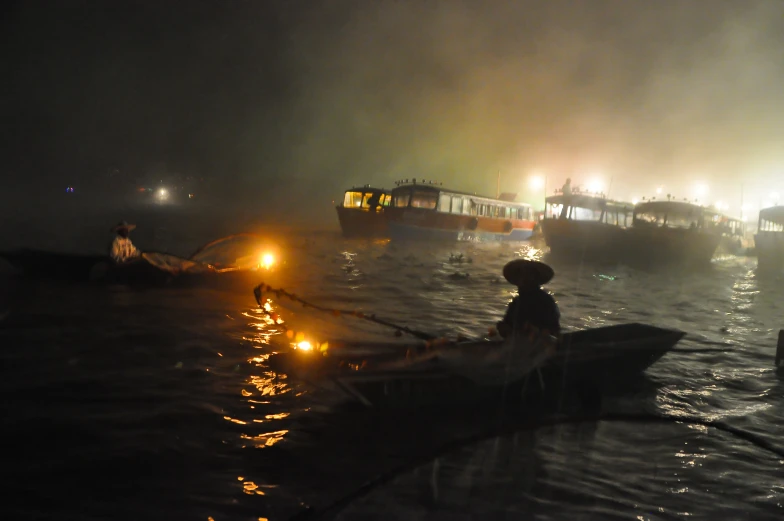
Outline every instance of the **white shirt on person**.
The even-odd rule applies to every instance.
[[[114,240],[111,247],[110,255],[113,260],[118,263],[126,262],[137,258],[140,254],[139,250],[135,247],[129,238],[118,235]]]

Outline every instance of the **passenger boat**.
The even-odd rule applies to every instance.
[[[0,252],[0,257],[25,276],[31,278],[76,283],[119,284],[143,287],[215,284],[219,286],[237,282],[245,286],[254,283],[258,272],[270,270],[277,261],[276,255],[261,237],[251,234],[236,234],[207,243],[187,259],[170,254],[155,252],[145,252],[137,259],[119,264],[111,260],[108,255],[76,254],[24,249],[8,252]],[[267,249],[260,249],[261,244]]]
[[[747,236],[745,223],[741,220],[717,213],[712,217],[712,230],[720,236],[720,241],[716,252],[720,254],[742,256],[747,254],[748,250],[752,247],[752,243]]]
[[[391,191],[391,204],[385,212],[391,239],[447,240],[525,241],[532,236],[534,225],[534,215],[530,205],[514,201],[516,194],[500,194],[497,199],[443,188],[439,183],[411,180],[396,182],[397,187]]]
[[[539,369],[522,376],[517,373],[510,379],[500,378],[492,382],[473,378],[470,372],[455,371],[454,367],[439,363],[437,355],[429,367],[419,364],[408,369],[400,362],[414,350],[425,350],[423,345],[377,344],[347,344],[331,347],[325,356],[312,351],[302,352],[295,349],[274,355],[268,360],[272,370],[306,382],[319,384],[331,382],[349,398],[372,407],[419,407],[429,405],[447,406],[451,404],[461,406],[489,400],[508,398],[515,400],[526,399],[527,393],[546,394],[580,393],[587,388],[600,391],[637,382],[643,372],[673,348],[686,335],[681,331],[634,323],[565,333],[553,354]],[[481,340],[454,343],[438,348],[445,350],[479,349],[494,350],[499,348],[501,341]]]
[[[545,242],[553,256],[561,256],[577,260],[598,260],[617,261],[619,257],[619,248],[623,246],[626,238],[626,228],[631,225],[634,204],[606,199],[602,194],[576,192],[566,195],[556,190],[556,194],[546,199],[544,218],[540,222]]]
[[[675,264],[696,266],[710,263],[722,239],[720,234],[715,232],[712,220],[713,214],[710,210],[696,204],[671,200],[663,201],[651,200],[637,204],[634,209],[632,225],[627,231],[627,240],[624,246],[624,255],[629,263],[651,267]]]
[[[384,212],[390,202],[390,194],[386,189],[374,188],[366,185],[360,189],[355,187],[345,191],[343,203],[336,207],[339,221],[343,235],[347,237],[387,237],[387,224]]]
[[[784,206],[775,206],[767,208],[761,210],[759,215],[758,228],[757,232],[754,238],[756,251],[758,259],[758,269],[764,271],[775,271],[784,269]]]

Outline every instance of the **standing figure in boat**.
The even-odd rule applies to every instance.
[[[518,287],[518,294],[509,305],[505,316],[496,326],[498,333],[505,338],[511,336],[514,331],[523,331],[532,326],[544,332],[557,337],[560,333],[560,311],[553,297],[540,287],[553,279],[554,271],[549,265],[536,261],[520,259],[507,263],[503,269],[503,274],[507,281]]]
[[[117,263],[122,263],[137,259],[140,255],[139,251],[133,244],[129,238],[129,234],[136,226],[123,221],[113,227],[112,231],[117,234],[111,246],[110,253],[111,258]]]
[[[566,181],[562,187],[562,193],[564,196],[568,196],[572,195],[571,180],[571,178],[567,178]]]

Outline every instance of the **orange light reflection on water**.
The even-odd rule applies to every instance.
[[[280,430],[253,436],[246,434],[242,434],[241,438],[245,440],[252,441],[255,448],[262,448],[271,446],[282,440],[289,431],[287,430]],[[243,446],[244,449],[247,446]]]

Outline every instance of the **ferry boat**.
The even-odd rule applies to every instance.
[[[714,213],[701,205],[667,199],[660,201],[652,200],[635,205],[631,228],[627,232],[626,254],[629,261],[636,264],[653,265],[678,264],[693,265],[706,264],[710,262],[722,239],[720,234],[715,232],[713,221]]]
[[[618,260],[619,248],[624,245],[626,229],[631,225],[634,207],[631,203],[609,200],[602,194],[579,192],[565,194],[560,190],[556,190],[556,194],[545,199],[545,215],[540,222],[545,242],[550,249],[551,255],[581,260],[604,260],[611,261]]]
[[[720,237],[720,241],[717,250],[718,254],[745,256],[752,246],[751,241],[747,235],[745,223],[741,220],[717,213],[712,218],[712,228]]]
[[[390,203],[391,196],[388,190],[366,186],[360,188],[354,187],[345,191],[343,203],[336,207],[339,221],[343,235],[347,237],[387,237],[387,224],[384,212]]]
[[[495,198],[447,189],[439,183],[414,180],[396,181],[397,187],[391,191],[391,204],[385,211],[390,237],[394,239],[457,240],[522,241],[531,238],[534,226],[534,215],[530,205],[514,201],[516,194],[502,194]]]
[[[784,266],[784,206],[776,206],[767,208],[761,210],[759,214],[758,229],[754,238],[756,251],[758,258],[758,269],[766,271],[781,270]]]

